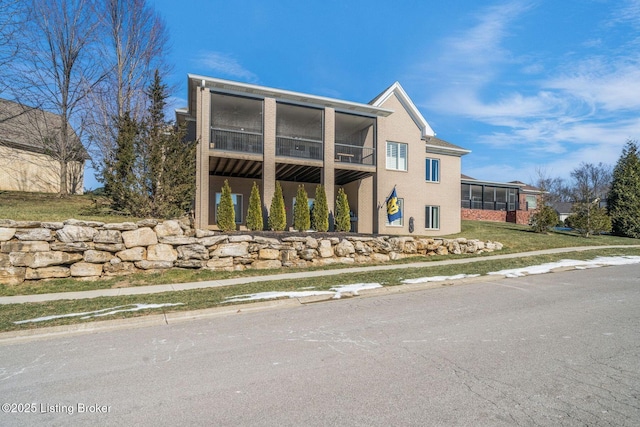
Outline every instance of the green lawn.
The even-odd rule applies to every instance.
[[[71,218],[105,222],[112,222],[135,221],[141,218],[135,218],[111,214],[108,208],[104,203],[105,199],[91,194],[83,195],[72,195],[60,198],[57,194],[41,193],[32,193],[8,191],[0,191],[0,219],[43,221],[63,221]]]

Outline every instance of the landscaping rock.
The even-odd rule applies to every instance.
[[[147,260],[152,261],[159,261],[172,262],[177,260],[178,256],[177,251],[173,249],[172,245],[162,244],[157,244],[148,246],[147,251]]]
[[[103,269],[103,265],[84,262],[79,262],[74,264],[70,268],[70,273],[72,277],[98,277],[102,275]]]
[[[0,283],[4,284],[13,285],[22,283],[25,279],[26,267],[8,267],[6,268],[0,268]]]
[[[135,230],[128,231],[122,232],[122,237],[126,248],[131,248],[141,246],[147,246],[159,243],[158,242],[157,236],[151,228],[147,227],[143,227]]]
[[[155,261],[141,260],[143,261],[138,261],[134,263],[137,268],[144,270],[157,270],[168,269],[173,267],[173,261]]]
[[[84,253],[84,261],[91,263],[105,263],[110,261],[114,256],[111,252],[93,250],[89,250]]]
[[[71,275],[69,267],[55,266],[53,267],[47,267],[34,269],[32,268],[27,268],[25,274],[25,280],[36,280],[56,278],[63,278],[70,277]]]
[[[248,255],[248,243],[244,242],[242,243],[233,243],[223,244],[219,245],[217,249],[213,251],[212,256],[219,257],[242,257]]]
[[[15,228],[8,228],[0,227],[0,242],[7,241],[11,240],[14,237],[16,230]]]
[[[54,240],[50,229],[43,228],[35,228],[31,229],[17,229],[15,233],[15,237],[19,240],[24,241],[49,241]]]
[[[87,226],[82,226],[70,224],[65,223],[65,226],[61,229],[56,231],[56,235],[59,241],[66,243],[82,242],[86,242],[93,241],[94,237],[98,234],[98,231],[94,228]]]
[[[128,231],[137,229],[138,227],[135,223],[131,222],[124,222],[120,223],[108,223],[103,225],[103,229],[107,230]]]
[[[15,252],[42,252],[49,251],[50,247],[48,242],[44,241],[9,241],[0,243],[0,252],[6,253]]]
[[[113,263],[109,262],[104,264],[103,267],[104,274],[108,276],[119,276],[132,274],[138,271],[135,266],[133,262],[123,262]]]
[[[120,260],[125,261],[139,261],[145,259],[146,255],[146,250],[141,247],[135,247],[118,252],[115,254]]]
[[[259,269],[259,270],[266,269],[275,269],[283,267],[281,261],[277,260],[259,260],[257,261],[256,261],[251,264],[252,268]]]
[[[114,244],[123,243],[121,232],[118,230],[101,230],[94,236],[93,241],[95,243]]]
[[[209,252],[207,248],[203,245],[197,244],[189,244],[191,245],[178,246],[177,248],[178,258],[181,260],[209,260]]]
[[[179,222],[174,220],[169,220],[159,224],[155,226],[154,230],[158,238],[170,236],[183,236],[184,232]]]
[[[280,257],[280,251],[278,250],[265,248],[259,250],[258,258],[261,260],[278,260]]]
[[[56,265],[63,265],[76,263],[79,261],[83,260],[83,255],[76,253],[71,253],[56,251],[50,251],[48,252],[37,252],[33,253],[34,257],[32,263],[27,267],[35,268],[46,267]]]
[[[213,270],[233,268],[234,262],[233,258],[229,257],[224,257],[226,258],[221,258],[211,259],[207,262],[206,267]]]
[[[73,252],[83,252],[90,249],[94,249],[93,243],[82,242],[68,243],[54,242],[50,244],[50,249],[54,251]]]

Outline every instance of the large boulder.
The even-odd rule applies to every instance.
[[[126,231],[122,232],[122,236],[124,243],[127,248],[131,248],[139,246],[147,246],[157,244],[158,242],[156,233],[149,227],[143,227],[134,230]]]
[[[147,251],[147,261],[161,261],[172,262],[178,259],[178,255],[177,251],[170,245],[164,244],[157,244],[148,246]]]
[[[248,247],[249,245],[246,241],[241,243],[235,243],[221,244],[213,251],[211,255],[215,257],[243,257],[248,255]]]
[[[80,242],[88,242],[93,241],[94,237],[99,233],[94,227],[69,224],[67,223],[63,228],[56,231],[56,235],[59,241],[67,243]]]

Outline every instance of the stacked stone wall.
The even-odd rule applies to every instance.
[[[224,233],[215,231],[192,229],[186,221],[167,221],[145,220],[137,222],[107,223],[71,219],[63,222],[47,222],[0,220],[0,284],[18,284],[25,281],[71,277],[90,279],[131,274],[136,272],[165,270],[175,268],[221,270],[267,269],[318,266],[333,264],[361,264],[385,262],[406,257],[474,253],[498,250],[502,249],[502,243],[461,238],[454,239],[348,235],[338,235],[309,233],[305,236],[266,237],[259,234]]]

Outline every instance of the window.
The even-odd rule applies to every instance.
[[[388,218],[386,215],[386,208],[382,210],[385,212],[385,218],[386,218],[385,222],[387,226],[403,226],[404,211],[404,205],[403,200],[405,199],[399,198],[397,200],[398,206],[403,214],[400,218],[397,219],[392,222],[388,222]]]
[[[425,206],[425,229],[439,229],[439,206]]]
[[[535,195],[528,195],[526,196],[526,200],[527,210],[537,209],[537,199]]]
[[[406,171],[407,169],[407,144],[401,143],[391,142],[387,142],[386,153],[386,169]]]
[[[311,211],[313,207],[315,199],[313,198],[309,198],[307,199],[309,210]],[[296,197],[293,197],[291,212],[294,212],[295,210]]]
[[[242,223],[242,210],[243,194],[238,194],[232,193],[232,199],[234,207],[235,217],[235,222],[238,224]],[[221,193],[216,193],[215,210],[217,217],[218,206],[220,202]]]
[[[426,182],[439,182],[439,159],[426,158]]]

